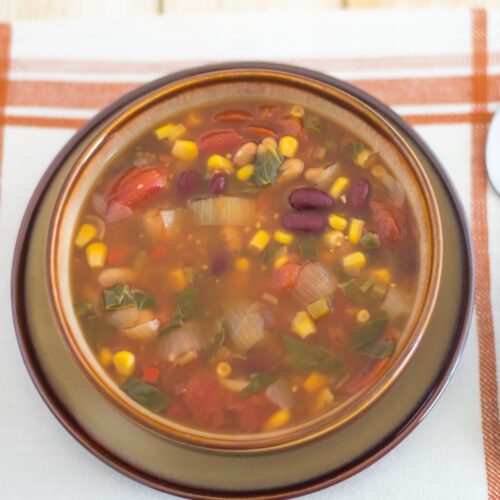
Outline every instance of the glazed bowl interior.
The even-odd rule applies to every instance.
[[[377,110],[338,88],[296,74],[268,69],[234,69],[211,72],[183,79],[165,86],[131,102],[117,115],[91,143],[74,164],[60,194],[54,210],[47,250],[48,264],[47,271],[49,294],[61,334],[75,360],[101,393],[137,422],[164,436],[187,444],[221,450],[238,450],[242,452],[265,451],[299,444],[318,437],[349,422],[381,397],[408,363],[423,334],[434,303],[440,277],[441,253],[441,227],[439,215],[429,182],[418,160],[407,143]],[[280,430],[255,434],[226,434],[202,431],[151,413],[126,395],[100,365],[86,341],[72,303],[72,288],[70,268],[75,224],[93,186],[116,157],[150,130],[162,124],[183,111],[213,102],[240,99],[263,99],[298,104],[336,123],[355,134],[378,153],[403,186],[415,219],[419,249],[419,271],[415,300],[392,362],[385,374],[372,386],[318,417]]]

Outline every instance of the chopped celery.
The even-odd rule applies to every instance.
[[[348,298],[362,305],[366,305],[370,303],[371,297],[364,291],[361,288],[354,278],[346,282],[342,283],[338,285],[345,295]]]

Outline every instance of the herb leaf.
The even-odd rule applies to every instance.
[[[360,349],[361,353],[371,358],[382,358],[390,356],[394,353],[395,349],[395,343],[390,341],[377,340],[368,344],[367,344]]]
[[[136,378],[129,378],[120,388],[131,397],[135,401],[142,406],[154,413],[160,413],[168,407],[171,401],[167,395],[155,387]]]
[[[127,284],[123,283],[117,283],[111,287],[107,288],[103,290],[103,301],[104,309],[108,311],[120,309],[128,307],[135,305],[135,302]]]
[[[139,310],[146,309],[151,309],[154,305],[154,297],[146,292],[137,289],[130,292]]]
[[[85,317],[89,318],[89,319],[95,316],[93,309],[93,304],[84,300],[80,300],[82,301],[79,301],[74,304],[74,308],[76,316],[80,318]]]
[[[359,349],[373,341],[376,340],[386,327],[390,317],[386,311],[382,310],[370,321],[365,324],[354,329],[352,333],[351,342],[352,349]]]
[[[294,369],[298,371],[307,373],[317,371],[324,373],[328,373],[339,370],[343,365],[342,359],[332,354],[327,350],[321,347],[313,346],[304,341],[295,339],[289,336],[285,336],[283,340],[289,365]]]
[[[255,175],[255,181],[258,186],[263,186],[271,184],[277,179],[278,171],[283,161],[282,157],[276,148],[272,145],[268,145],[265,150],[257,154],[255,165],[256,170]]]
[[[192,285],[176,294],[176,308],[173,316],[170,322],[161,330],[160,334],[163,334],[181,326],[186,319],[189,319],[196,315],[199,308],[199,304],[200,300],[199,295],[199,291],[197,287]]]
[[[244,390],[240,392],[240,397],[248,397],[271,384],[277,377],[273,374],[262,372],[250,374],[250,382],[248,386]]]
[[[302,236],[296,238],[297,243],[297,247],[301,260],[312,260],[310,261],[316,260],[318,254],[317,250],[317,246],[315,242],[315,237],[308,235]]]
[[[370,303],[371,297],[362,289],[354,278],[343,283],[339,283],[339,287],[343,292],[347,298],[362,305],[366,305]]]

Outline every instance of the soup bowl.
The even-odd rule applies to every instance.
[[[51,220],[47,249],[47,286],[53,312],[60,333],[74,360],[99,392],[131,419],[163,437],[187,445],[225,452],[260,453],[303,444],[345,426],[381,398],[396,380],[411,360],[421,341],[434,306],[441,275],[442,253],[442,233],[440,216],[430,183],[417,155],[384,112],[383,105],[350,85],[318,73],[290,66],[262,63],[235,63],[198,68],[167,77],[152,87],[148,86],[128,97],[122,98],[122,104],[76,160],[67,177],[57,199]],[[396,350],[384,372],[374,383],[319,416],[281,429],[256,433],[219,433],[188,426],[150,412],[123,392],[99,362],[86,340],[72,302],[72,288],[70,266],[76,222],[92,188],[112,162],[147,131],[159,126],[181,112],[212,103],[249,99],[261,99],[298,104],[324,117],[356,135],[380,155],[387,167],[402,185],[414,217],[418,240],[418,275],[414,301]]]

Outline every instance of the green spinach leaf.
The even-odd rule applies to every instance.
[[[139,310],[146,309],[151,309],[154,305],[154,297],[141,290],[136,289],[131,291],[131,294]]]
[[[395,343],[390,341],[376,340],[362,347],[360,350],[361,353],[371,358],[382,358],[390,356],[394,353],[395,349]]]
[[[308,235],[300,236],[296,238],[297,249],[300,256],[301,260],[310,260],[312,261],[317,259],[318,254],[317,245],[314,236]]]
[[[342,360],[338,357],[334,355],[324,348],[313,346],[301,340],[295,339],[286,335],[283,339],[288,362],[291,367],[298,371],[307,373],[317,371],[324,373],[328,373],[336,371],[342,368],[343,364]]]
[[[225,322],[222,320],[220,323],[219,329],[213,338],[213,339],[206,349],[205,354],[208,359],[211,359],[215,354],[223,345],[227,336],[227,328]]]
[[[375,249],[380,248],[380,241],[379,237],[376,233],[370,232],[368,232],[363,235],[360,242],[364,249]]]
[[[307,115],[304,118],[304,128],[306,131],[313,132],[320,132],[321,130],[321,119],[316,115],[305,114]]]
[[[135,305],[135,301],[131,293],[128,285],[124,283],[117,283],[111,287],[107,288],[103,290],[103,305],[105,310],[110,311],[125,308],[130,306]]]
[[[365,324],[354,329],[351,338],[351,345],[353,349],[359,349],[377,339],[383,331],[389,322],[389,316],[386,311],[382,310],[371,320]]]
[[[343,292],[347,298],[362,305],[366,305],[370,303],[371,297],[365,293],[359,285],[355,278],[353,278],[343,283],[339,283],[339,287]]]
[[[160,413],[168,407],[171,401],[167,395],[155,387],[136,378],[129,378],[120,388],[131,397],[135,401],[142,406],[154,413]]]
[[[276,179],[278,175],[278,171],[283,161],[282,157],[276,148],[269,144],[265,150],[257,154],[255,165],[256,170],[255,175],[255,181],[258,186],[265,186],[273,183]]]
[[[250,374],[250,381],[248,386],[244,390],[240,392],[240,397],[248,397],[271,384],[277,377],[273,374],[262,372]]]
[[[75,303],[74,306],[75,313],[77,317],[82,318],[84,317],[88,319],[95,317],[95,314],[93,308],[93,304],[84,300],[82,300]]]
[[[200,299],[199,296],[199,291],[197,287],[192,285],[176,294],[176,308],[173,316],[171,320],[160,332],[160,334],[168,333],[170,331],[181,326],[185,320],[193,317],[198,313]]]

